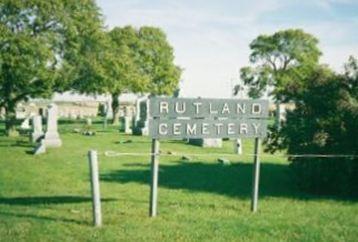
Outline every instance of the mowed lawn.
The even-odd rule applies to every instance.
[[[160,158],[158,217],[150,219],[148,215],[149,202],[150,160],[149,156],[105,156],[105,151],[132,153],[150,153],[150,139],[146,137],[125,135],[110,127],[104,132],[100,123],[94,124],[98,135],[91,137],[72,132],[73,128],[82,128],[82,123],[62,122],[60,126],[63,147],[56,149],[49,149],[46,154],[35,156],[30,153],[33,148],[26,136],[11,138],[0,135],[0,241],[160,241],[358,241],[358,204],[356,200],[336,197],[322,197],[310,195],[300,192],[296,186],[287,161],[281,157],[262,156],[259,209],[256,214],[250,213],[250,205],[252,170],[252,157],[248,155],[233,156],[232,142],[226,140],[223,148],[200,148],[181,141],[161,141],[161,153],[175,152],[178,156],[164,156]],[[99,152],[103,221],[103,228],[93,228],[92,223],[89,172],[87,153],[90,148]],[[253,140],[244,140],[244,154],[253,154]],[[217,158],[223,157],[224,152],[231,161],[231,165],[223,165],[217,162]],[[181,160],[181,153],[207,154],[200,156],[191,155],[192,161]]]

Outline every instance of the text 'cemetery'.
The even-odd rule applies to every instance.
[[[268,101],[262,100],[223,99],[201,99],[173,98],[150,98],[150,135],[154,138],[168,138],[172,139],[191,138],[216,138],[255,137],[264,137],[267,131],[266,122],[268,115]]]

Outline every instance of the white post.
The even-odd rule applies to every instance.
[[[99,227],[102,225],[101,203],[100,198],[100,190],[99,181],[98,168],[98,164],[97,151],[91,149],[88,153],[90,169],[91,188],[92,196],[93,220],[94,226]]]
[[[149,213],[150,217],[155,217],[157,214],[157,207],[158,187],[158,181],[159,161],[159,156],[158,158],[159,152],[159,140],[157,139],[152,139],[152,143],[151,168],[151,177],[150,198],[150,209]]]

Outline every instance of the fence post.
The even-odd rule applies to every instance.
[[[256,212],[257,210],[258,202],[259,186],[260,166],[259,154],[260,152],[260,143],[261,143],[259,138],[255,138],[254,157],[253,169],[252,186],[252,191],[251,210],[252,212]]]
[[[98,162],[97,151],[91,149],[88,153],[89,162],[90,170],[91,190],[92,196],[92,202],[93,218],[93,222],[94,226],[99,227],[102,225],[101,203],[100,196],[99,176],[98,173]]]
[[[158,181],[159,161],[159,156],[158,158],[159,150],[159,144],[160,144],[158,139],[152,139],[151,160],[151,177],[150,198],[150,208],[149,213],[150,217],[155,217],[157,214],[157,207],[158,187]]]

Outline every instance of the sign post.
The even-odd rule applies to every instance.
[[[268,100],[234,99],[170,98],[150,98],[149,111],[149,133],[152,139],[151,168],[150,210],[149,212],[151,217],[155,217],[157,213],[158,179],[159,159],[159,139],[173,139],[224,138],[238,139],[255,137],[254,163],[253,174],[253,184],[251,209],[254,213],[257,209],[259,184],[259,171],[260,165],[259,161],[260,143],[260,138],[265,137],[267,132]]]
[[[252,192],[251,207],[251,211],[256,213],[257,209],[258,202],[259,184],[260,164],[259,155],[261,142],[259,138],[255,138],[254,153],[253,173],[252,182]]]

